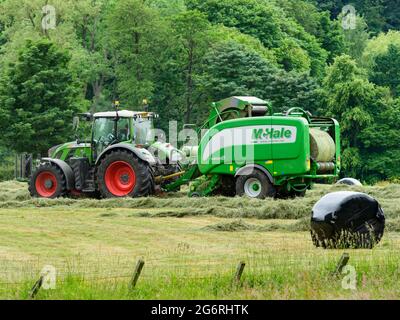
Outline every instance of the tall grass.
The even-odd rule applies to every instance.
[[[279,255],[267,253],[255,255],[250,253],[239,258],[247,263],[240,285],[233,282],[236,264],[238,260],[233,257],[210,257],[206,259],[196,259],[192,257],[184,256],[177,259],[147,260],[143,272],[135,289],[129,289],[129,283],[134,264],[132,260],[125,264],[121,261],[124,268],[120,266],[115,270],[111,270],[110,266],[104,265],[95,271],[92,264],[86,266],[86,271],[79,273],[75,270],[59,268],[61,271],[57,278],[56,288],[51,290],[41,290],[36,298],[41,299],[324,299],[328,298],[359,299],[399,299],[400,289],[397,284],[400,274],[399,268],[400,256],[393,250],[382,252],[350,251],[350,264],[356,269],[356,290],[348,290],[341,286],[345,275],[331,276],[340,255],[341,251],[333,251],[323,254],[319,251],[296,253],[283,251]],[[26,299],[35,277],[25,278],[13,283],[0,282],[0,299]]]

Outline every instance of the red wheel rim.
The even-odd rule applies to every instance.
[[[116,161],[109,165],[105,173],[105,183],[108,190],[115,196],[121,197],[126,196],[131,193],[134,188],[136,184],[136,177],[135,172],[130,164],[126,162],[122,161]]]
[[[35,187],[37,192],[41,197],[45,197],[47,198],[51,197],[56,193],[57,187],[57,179],[55,175],[52,172],[48,171],[42,171],[37,177],[35,183]]]

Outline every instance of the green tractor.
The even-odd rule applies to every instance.
[[[119,111],[102,112],[92,115],[88,113],[79,115],[85,120],[91,122],[91,141],[75,141],[52,147],[48,152],[48,157],[40,159],[40,164],[31,176],[29,183],[29,190],[31,195],[37,197],[54,198],[70,194],[76,195],[85,193],[100,196],[104,198],[117,197],[139,197],[151,195],[156,191],[156,181],[155,177],[172,175],[180,170],[178,162],[181,158],[182,153],[170,144],[156,141],[152,133],[153,125],[153,120],[157,115],[150,112],[136,112],[123,110]]]

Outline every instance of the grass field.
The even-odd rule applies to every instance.
[[[400,257],[399,253],[400,241],[400,185],[388,184],[371,187],[356,188],[318,185],[303,199],[285,200],[255,200],[240,198],[187,198],[184,193],[170,194],[160,198],[96,200],[90,199],[30,199],[26,184],[17,182],[2,182],[0,186],[0,299],[27,299],[29,291],[45,264],[56,267],[56,288],[52,290],[40,290],[36,299],[341,299],[398,299],[400,295],[399,276]],[[356,290],[344,289],[342,285],[344,274],[334,278],[331,274],[343,251],[317,249],[312,246],[308,230],[308,221],[313,204],[325,193],[345,189],[362,191],[376,197],[384,209],[387,219],[387,230],[381,243],[372,250],[346,250],[350,255],[349,263],[356,271]],[[128,285],[138,258],[145,260],[143,272],[134,290],[129,290]],[[239,261],[247,262],[240,285],[231,283]]]

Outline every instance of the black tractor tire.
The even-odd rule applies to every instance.
[[[135,198],[138,197],[145,197],[154,194],[154,177],[152,169],[148,163],[138,158],[131,152],[124,150],[115,150],[105,155],[105,156],[101,161],[96,171],[96,178],[97,188],[100,193],[102,198],[129,197]]]
[[[265,199],[266,198],[275,197],[276,191],[274,187],[267,176],[261,171],[256,168],[251,174],[247,175],[239,176],[236,180],[236,196],[247,196],[251,198]]]
[[[66,183],[66,179],[62,171],[59,167],[54,164],[50,163],[44,163],[39,166],[35,172],[31,175],[28,186],[28,189],[32,197],[51,198],[55,198],[64,196],[67,192]]]

